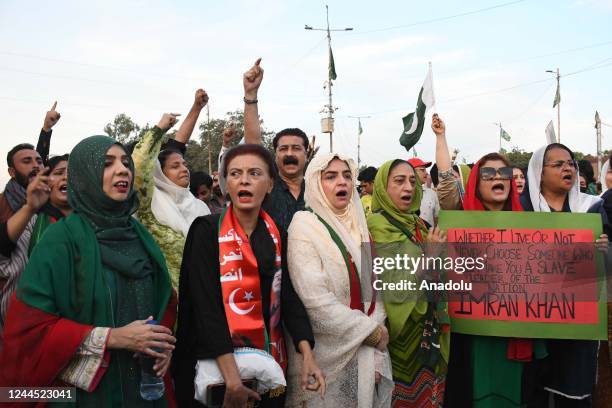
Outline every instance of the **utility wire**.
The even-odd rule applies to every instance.
[[[192,78],[167,74],[158,73],[139,70],[135,70],[127,68],[106,65],[86,63],[72,60],[67,60],[21,53],[10,51],[0,51],[0,55],[4,55],[50,62],[82,66],[87,67],[102,68],[102,69],[122,71],[136,74],[140,76],[144,75],[149,76],[162,77],[193,81],[201,81],[201,78]]]
[[[388,27],[363,31],[356,31],[353,33],[349,33],[348,35],[364,34],[371,33],[387,31],[406,28],[438,22],[457,18],[480,13],[500,8],[510,6],[527,0],[516,0],[514,1],[508,2],[488,7],[456,14],[443,17],[426,20],[421,21],[408,24]]]

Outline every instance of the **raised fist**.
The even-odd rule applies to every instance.
[[[225,128],[223,131],[223,140],[222,142],[224,147],[229,148],[236,134],[236,127],[234,123],[231,123],[229,127]]]
[[[202,89],[198,89],[195,94],[194,105],[196,107],[200,109],[200,110],[204,108],[208,102],[209,98],[207,92]]]
[[[445,124],[443,120],[437,115],[439,114],[433,114],[431,127],[436,136],[445,135]]]

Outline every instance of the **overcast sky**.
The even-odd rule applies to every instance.
[[[15,143],[36,141],[45,113],[56,99],[62,118],[54,130],[51,154],[65,154],[83,137],[103,133],[103,128],[117,113],[126,113],[139,124],[156,123],[164,111],[187,112],[198,86],[210,94],[211,117],[222,117],[225,112],[242,107],[242,73],[260,56],[266,73],[259,97],[261,114],[267,128],[276,131],[286,127],[300,127],[309,134],[317,134],[323,151],[328,150],[328,137],[320,133],[320,111],[326,102],[327,53],[324,32],[304,31],[304,25],[325,26],[325,2],[265,0],[223,1],[44,1],[4,0],[0,2],[0,114],[3,135],[0,151],[2,158]],[[561,68],[561,88],[561,140],[574,150],[595,153],[594,112],[598,109],[603,121],[612,125],[612,0],[474,0],[466,1],[328,1],[332,27],[355,27],[353,32],[333,33],[332,44],[338,77],[334,85],[334,105],[338,106],[334,149],[356,157],[357,125],[353,115],[371,115],[362,122],[362,162],[377,166],[387,159],[413,156],[398,145],[403,116],[413,110],[430,60],[433,66],[437,110],[446,122],[449,145],[461,149],[460,156],[472,161],[499,147],[499,130],[494,123],[500,121],[513,139],[503,146],[533,150],[545,142],[544,129],[557,112],[552,107],[556,86],[555,78],[545,70]],[[425,159],[433,160],[434,138],[428,124],[416,151]],[[612,148],[612,127],[603,127],[603,149]],[[0,184],[8,179],[5,160],[1,159]]]

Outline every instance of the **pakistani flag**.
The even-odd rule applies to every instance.
[[[555,97],[553,105],[553,109],[554,108],[559,104],[561,100],[560,95],[560,90],[559,83],[558,83]]]
[[[361,135],[363,132],[362,126],[359,118],[358,125],[358,135]]]
[[[553,123],[552,119],[547,126],[545,130],[547,144],[550,144],[557,143],[557,141]]]
[[[510,135],[502,128],[500,126],[500,137],[506,141],[510,141],[511,139]]]
[[[336,80],[337,76],[335,69],[335,65],[332,50],[330,45],[329,50],[329,78],[333,80]]]
[[[400,142],[409,152],[412,147],[416,145],[420,138],[423,131],[426,111],[435,104],[435,99],[433,87],[433,80],[431,63],[429,63],[429,69],[421,90],[420,90],[417,102],[416,111],[402,118],[403,122],[404,130],[400,138]]]

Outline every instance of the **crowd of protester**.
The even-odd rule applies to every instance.
[[[612,232],[612,156],[606,159],[597,182],[590,162],[576,161],[572,150],[558,142],[536,149],[526,169],[516,168],[502,153],[489,152],[472,165],[457,165],[449,154],[444,121],[434,113],[431,126],[436,146],[435,161],[400,156],[376,167],[357,168],[352,158],[336,153],[320,154],[303,130],[293,126],[280,131],[273,138],[274,156],[263,147],[257,100],[264,73],[259,60],[243,75],[245,143],[228,148],[236,129],[225,129],[217,172],[191,172],[185,158],[187,144],[209,95],[200,88],[174,139],[164,142],[164,136],[179,120],[179,114],[167,113],[131,147],[104,135],[84,138],[67,154],[49,157],[52,129],[61,120],[55,104],[46,115],[37,146],[24,143],[14,146],[6,155],[10,178],[0,199],[0,387],[75,386],[77,406],[115,407],[166,406],[283,407],[612,407],[612,367],[609,341],[521,338],[454,333],[445,300],[397,299],[362,293],[361,281],[372,274],[372,256],[421,256],[429,244],[445,244],[447,234],[438,227],[440,210],[599,213],[604,233],[593,241],[605,255]],[[283,385],[260,392],[244,379],[237,350],[258,350],[281,368]],[[223,393],[215,403],[197,398],[203,361],[211,361],[222,377]],[[140,360],[134,356],[151,356],[155,374],[164,381],[164,397],[150,400],[143,398]],[[209,398],[216,388],[208,386]]]

